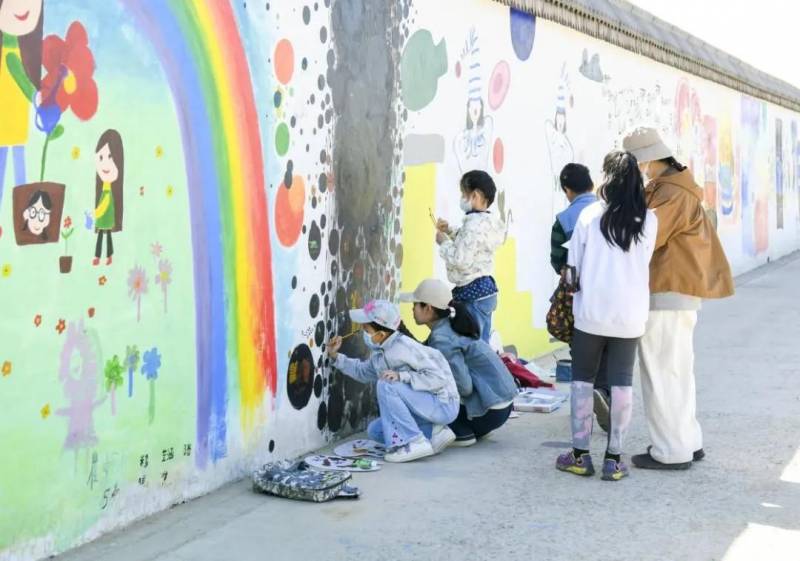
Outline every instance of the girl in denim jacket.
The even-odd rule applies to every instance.
[[[478,324],[468,313],[464,304],[452,301],[449,289],[444,282],[434,279],[427,279],[421,283],[413,293],[400,295],[401,301],[414,303],[413,313],[416,324],[427,325],[432,331],[425,344],[440,351],[449,363],[455,379],[461,402],[458,418],[449,426],[456,436],[454,446],[469,446],[475,444],[477,439],[484,437],[504,424],[508,419],[513,407],[513,400],[517,393],[516,385],[507,367],[487,343],[479,338]]]

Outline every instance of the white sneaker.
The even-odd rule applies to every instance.
[[[393,451],[385,455],[384,461],[394,463],[401,463],[413,461],[425,457],[434,455],[434,451],[430,442],[423,436],[417,437],[417,439],[397,448]]]
[[[432,436],[430,440],[434,453],[434,454],[438,454],[452,444],[457,439],[455,434],[447,425],[434,425],[432,432]]]

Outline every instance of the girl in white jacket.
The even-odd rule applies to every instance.
[[[505,241],[505,226],[500,216],[493,214],[490,208],[494,201],[497,190],[493,180],[489,174],[481,170],[473,170],[464,174],[459,183],[461,194],[460,207],[466,214],[461,228],[451,228],[447,222],[440,219],[437,223],[436,241],[439,245],[439,252],[446,265],[448,280],[454,284],[453,301],[465,303],[469,312],[479,324],[481,339],[488,342],[491,336],[492,324],[492,314],[496,310],[498,289],[493,274],[495,252]]]
[[[589,451],[593,418],[593,385],[603,351],[607,352],[610,393],[610,424],[602,474],[604,480],[616,481],[628,475],[628,468],[621,458],[623,438],[630,422],[632,410],[632,378],[638,339],[644,334],[649,310],[649,263],[656,239],[657,221],[655,214],[646,207],[642,177],[635,157],[628,152],[616,151],[605,157],[603,168],[606,178],[600,190],[600,201],[586,207],[580,215],[570,242],[569,264],[576,268],[579,284],[573,303],[575,326],[572,344],[571,418],[573,450],[560,456],[555,464],[558,470],[590,477],[595,472]]]

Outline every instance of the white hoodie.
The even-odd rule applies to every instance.
[[[569,244],[568,262],[577,268],[581,289],[574,295],[573,308],[575,328],[583,332],[600,336],[632,339],[644,335],[649,311],[649,263],[654,250],[657,231],[657,217],[651,210],[647,211],[642,237],[625,252],[617,246],[609,244],[601,232],[600,222],[606,207],[605,202],[598,202],[586,207],[581,213]]]
[[[439,252],[445,262],[448,280],[460,288],[481,277],[492,275],[494,270],[494,255],[497,249],[505,242],[505,225],[491,213],[487,212],[472,212],[466,215],[461,228],[449,232],[451,238],[446,240],[440,245]]]

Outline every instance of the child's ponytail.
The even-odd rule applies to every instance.
[[[432,306],[433,311],[439,319],[449,318],[450,324],[453,331],[460,335],[475,339],[480,339],[480,327],[464,303],[455,301],[451,301],[448,309],[440,309]]]

